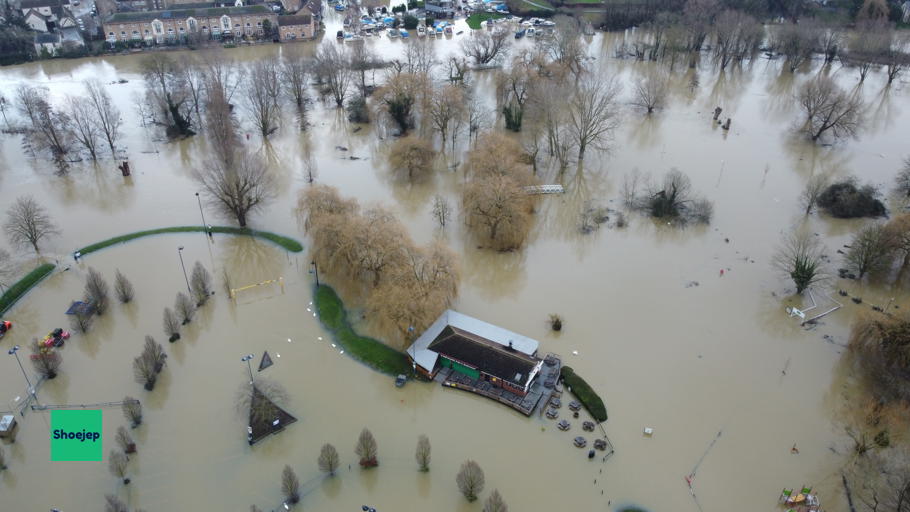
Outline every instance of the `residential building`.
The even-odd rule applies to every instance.
[[[425,9],[427,13],[432,13],[437,15],[453,16],[455,11],[455,5],[454,0],[427,0],[425,3]]]
[[[35,35],[34,44],[36,53],[40,56],[44,50],[46,52],[50,55],[53,56],[62,45],[60,35],[56,33],[40,33]]]
[[[59,29],[71,27],[75,27],[76,23],[72,14],[69,10],[69,0],[23,0],[20,5],[20,9],[27,24],[34,30],[41,32],[53,32]]]
[[[537,357],[538,341],[452,310],[446,310],[406,351],[416,371],[431,379],[440,369],[446,368],[480,382],[485,382],[520,396],[526,396],[540,372],[544,361]]]
[[[240,7],[202,8],[141,12],[122,12],[114,14],[104,21],[103,28],[107,42],[144,42],[148,44],[178,43],[193,35],[205,38],[219,39],[241,37],[258,37],[263,35],[262,23],[268,20],[273,27],[277,25],[277,15],[263,5]]]
[[[307,40],[315,37],[316,31],[316,26],[312,14],[299,14],[297,15],[286,15],[277,17],[278,21],[279,36],[281,41]]]

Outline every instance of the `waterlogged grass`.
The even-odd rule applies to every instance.
[[[412,368],[405,354],[394,349],[375,339],[358,335],[354,330],[349,321],[343,304],[341,300],[332,288],[326,285],[321,285],[317,287],[314,300],[317,314],[324,327],[331,332],[336,342],[344,349],[346,354],[381,372],[391,375],[403,374],[408,375],[412,373]]]
[[[481,26],[481,22],[486,20],[493,19],[498,19],[506,16],[501,14],[495,13],[474,13],[467,18],[466,22],[469,27],[474,30],[478,30]]]
[[[571,367],[567,366],[563,366],[561,370],[561,375],[565,383],[597,422],[601,422],[606,421],[608,417],[605,405],[602,400],[584,379],[577,375]]]
[[[34,286],[52,272],[55,268],[55,264],[46,263],[39,266],[30,272],[20,280],[7,289],[0,298],[0,314],[4,313]]]
[[[89,245],[78,250],[83,255],[117,244],[133,240],[138,238],[160,234],[171,233],[204,232],[205,228],[201,226],[176,226],[135,232],[118,236]],[[212,226],[212,231],[216,233],[252,236],[265,239],[277,244],[291,252],[301,252],[304,248],[297,240],[270,232],[229,226]]]

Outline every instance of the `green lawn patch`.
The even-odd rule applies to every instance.
[[[541,8],[538,6],[542,6],[549,9],[553,10],[556,8],[549,1],[545,0],[522,0],[526,7],[532,10]]]
[[[341,300],[332,288],[326,285],[319,285],[316,290],[314,301],[318,316],[325,328],[331,332],[336,342],[343,347],[347,354],[376,370],[391,375],[404,374],[409,376],[412,372],[412,367],[404,353],[398,351],[375,339],[358,335],[354,330],[349,321],[343,304]]]
[[[564,3],[567,4],[603,4],[603,0],[569,0]]]
[[[482,21],[493,19],[497,19],[505,17],[505,15],[496,13],[474,13],[469,16],[466,21],[466,22],[470,29],[476,30],[480,29]]]
[[[30,272],[20,280],[7,289],[0,298],[0,314],[4,313],[16,302],[32,288],[53,271],[55,267],[55,264],[46,263],[39,266]]]
[[[606,408],[602,400],[584,379],[577,375],[571,367],[564,365],[561,369],[561,376],[571,392],[576,396],[596,421],[601,422],[606,421],[608,417]]]
[[[115,237],[92,244],[80,249],[81,254],[85,255],[110,246],[147,236],[169,233],[204,232],[205,228],[201,226],[176,226],[135,232]],[[301,252],[304,248],[297,240],[270,232],[229,226],[213,226],[212,231],[216,233],[253,236],[271,241],[292,252]]]

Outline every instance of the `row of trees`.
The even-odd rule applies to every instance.
[[[299,219],[312,238],[312,255],[320,267],[337,274],[347,276],[362,289],[368,311],[384,325],[393,328],[404,343],[413,332],[422,332],[452,301],[458,292],[459,272],[457,261],[451,250],[438,241],[422,248],[414,244],[397,218],[384,208],[376,207],[362,211],[355,200],[342,199],[333,187],[317,185],[305,189],[300,195],[298,206]]]
[[[98,159],[102,145],[106,145],[112,156],[116,159],[117,147],[121,134],[122,117],[119,110],[114,104],[110,95],[97,78],[83,81],[85,96],[66,96],[62,106],[55,106],[51,102],[47,88],[38,86],[20,85],[15,92],[16,107],[26,123],[24,128],[29,145],[35,153],[47,151],[61,169],[65,169],[66,163],[73,158],[72,152],[84,151],[93,161]]]

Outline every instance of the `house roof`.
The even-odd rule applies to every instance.
[[[502,346],[508,346],[512,341],[512,348],[516,351],[532,357],[538,351],[539,343],[535,340],[452,310],[446,310],[425,332],[421,334],[406,351],[419,366],[431,371],[435,366],[438,355],[435,351],[429,349],[430,344],[434,342],[447,326],[451,326]]]
[[[23,10],[33,8],[48,7],[69,6],[69,0],[22,0],[20,3],[20,9]]]
[[[521,386],[525,385],[539,361],[514,349],[486,339],[475,334],[449,325],[445,327],[432,343],[428,346],[429,350],[475,367],[484,372]]]
[[[278,16],[278,26],[284,26],[309,25],[312,23],[312,17],[308,13],[303,15],[288,15]]]
[[[115,23],[119,22],[123,23],[151,21],[157,19],[161,20],[172,19],[185,19],[191,17],[201,18],[202,17],[214,17],[223,15],[268,14],[270,13],[269,9],[262,5],[252,5],[254,6],[211,8],[177,9],[158,11],[136,12],[124,12],[116,13],[107,18],[106,22],[111,23]]]

